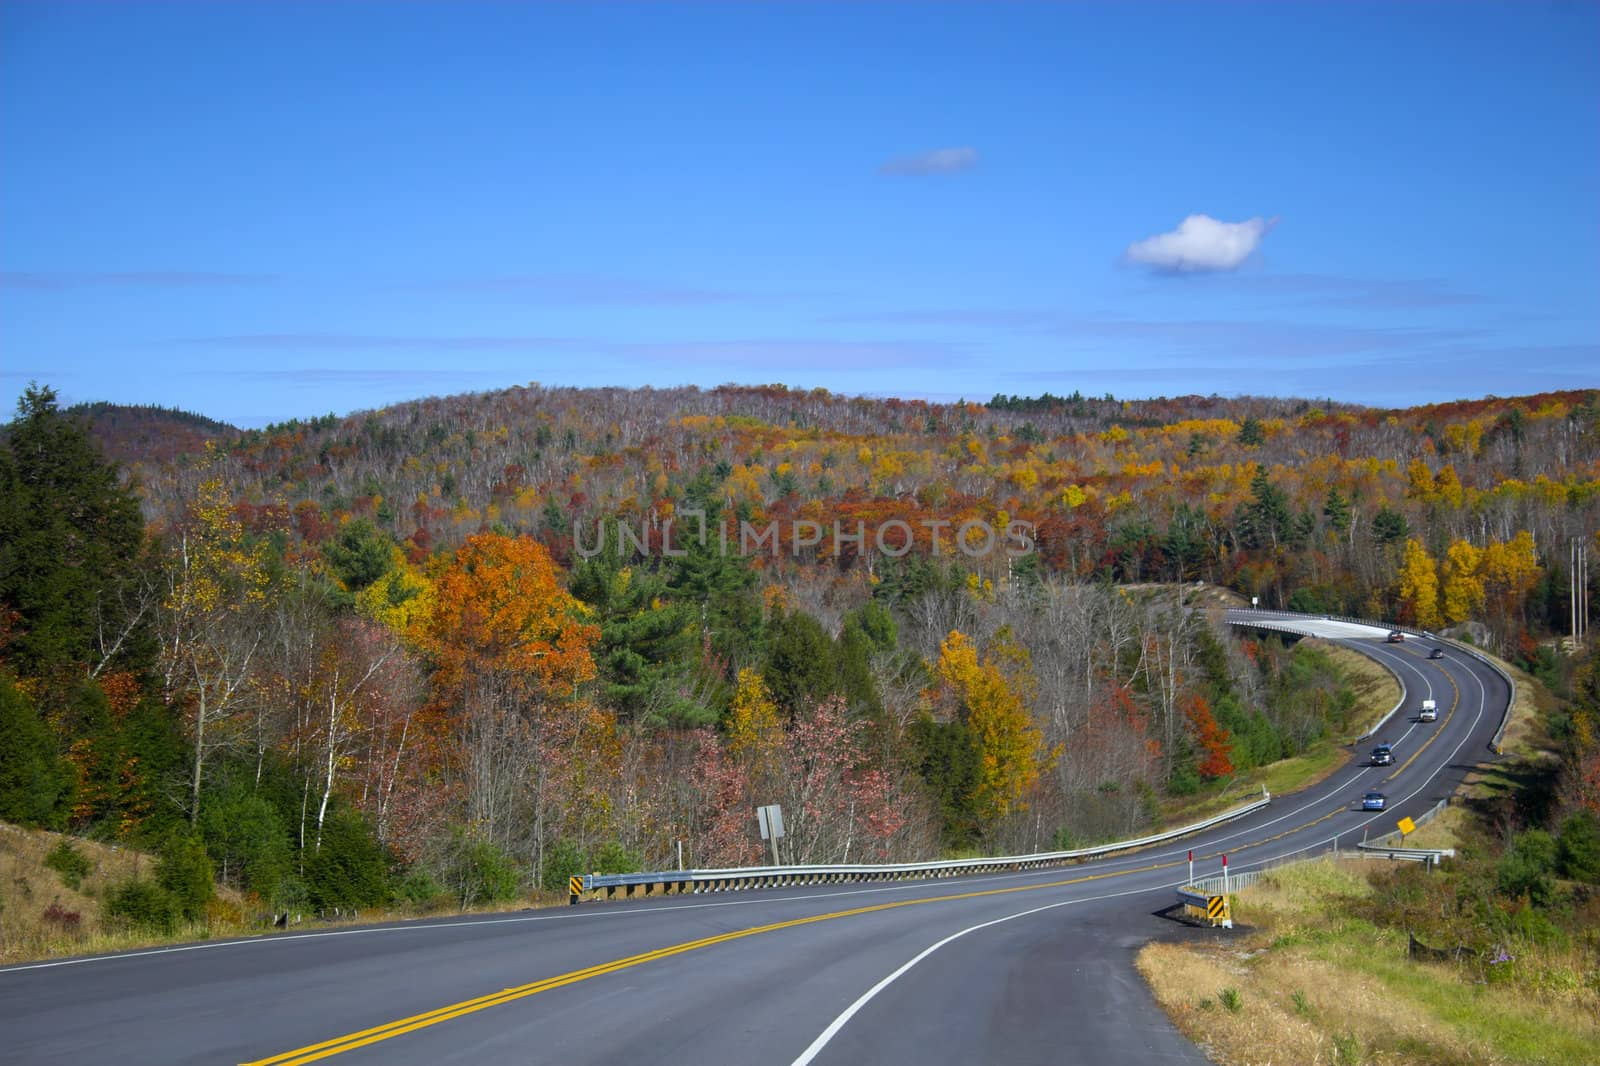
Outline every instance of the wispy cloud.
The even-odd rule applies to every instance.
[[[820,316],[817,320],[825,323],[896,324],[1010,327],[1016,328],[1041,327],[1062,323],[1067,317],[1061,312],[1035,309],[973,308],[950,308],[946,309],[871,311]]]
[[[968,352],[966,345],[937,341],[866,341],[839,339],[777,339],[626,343],[611,346],[610,351],[634,360],[701,366],[725,366],[747,373],[768,373],[763,367],[783,370],[818,369],[842,371],[921,368],[954,364]]]
[[[103,287],[243,287],[271,284],[281,280],[277,275],[236,273],[180,271],[86,272],[40,272],[0,271],[0,286],[46,290],[61,290]]]
[[[223,348],[322,351],[333,349],[375,351],[519,351],[565,349],[581,343],[568,339],[534,336],[447,335],[439,336],[405,335],[376,335],[329,333],[255,333],[184,338],[181,343],[199,346]]]
[[[887,175],[914,176],[940,175],[960,172],[976,166],[979,160],[979,153],[973,147],[948,147],[890,159],[880,166],[879,173]]]
[[[1461,289],[1442,279],[1430,278],[1404,279],[1309,273],[1274,274],[1262,272],[1238,272],[1214,275],[1204,282],[1220,293],[1282,297],[1284,302],[1346,310],[1414,310],[1481,305],[1489,302],[1483,295]],[[1151,286],[1149,292],[1168,291],[1162,286]]]
[[[446,370],[395,368],[353,368],[302,367],[294,368],[217,370],[197,371],[196,375],[310,386],[332,385],[336,384],[426,386],[457,383],[470,379],[504,377],[504,372],[455,368]]]
[[[755,294],[721,289],[678,285],[608,276],[549,273],[453,279],[430,283],[419,283],[417,287],[457,291],[490,293],[551,302],[624,305],[700,305],[739,302],[761,298]]]
[[[1377,352],[1417,352],[1452,343],[1460,343],[1487,335],[1485,330],[1463,327],[1398,326],[1376,327],[1293,321],[1247,320],[1204,320],[1164,321],[1078,318],[1065,321],[1049,332],[1065,337],[1122,339],[1140,344],[1144,349],[1163,352],[1178,358],[1204,353],[1256,358],[1256,365],[1269,372],[1279,361],[1327,358]]]
[[[1252,218],[1238,223],[1223,222],[1201,213],[1184,218],[1177,228],[1130,244],[1124,254],[1128,261],[1167,273],[1230,271],[1238,268],[1258,249],[1263,239],[1276,223],[1277,219]]]
[[[952,342],[802,338],[702,339],[679,341],[637,341],[612,339],[535,336],[428,335],[374,335],[331,333],[257,333],[185,338],[179,343],[208,348],[294,352],[523,353],[564,353],[584,357],[611,357],[633,364],[708,366],[747,370],[758,367],[850,370],[892,367],[903,368],[949,364],[966,352],[966,347]],[[262,375],[303,375],[309,371],[291,369],[238,372]],[[377,371],[349,370],[352,375],[370,375]],[[340,371],[315,369],[314,373],[333,374]]]

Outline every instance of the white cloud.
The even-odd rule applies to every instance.
[[[976,165],[979,158],[977,150],[967,146],[938,149],[914,155],[899,157],[886,162],[879,168],[882,174],[922,176],[953,173],[968,169]]]
[[[1229,271],[1237,268],[1254,253],[1277,220],[1257,217],[1236,223],[1223,222],[1200,213],[1186,217],[1175,230],[1131,243],[1124,254],[1128,260],[1160,271],[1185,272]]]

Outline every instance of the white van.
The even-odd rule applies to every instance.
[[[1436,701],[1432,699],[1425,699],[1422,704],[1419,716],[1419,721],[1435,721],[1437,718],[1437,710]]]

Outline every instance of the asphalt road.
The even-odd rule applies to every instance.
[[[1396,765],[1368,768],[1363,752],[1326,781],[1239,820],[1173,844],[1054,870],[921,882],[830,886],[588,904],[577,908],[253,938],[0,970],[0,1062],[65,1064],[290,1063],[688,1063],[698,1064],[1204,1063],[1205,1057],[1169,1024],[1130,965],[1138,945],[1175,927],[1158,915],[1187,877],[1186,852],[1195,850],[1197,877],[1218,873],[1223,852],[1236,872],[1388,832],[1400,815],[1417,815],[1451,792],[1470,768],[1483,761],[1510,694],[1497,673],[1467,657],[1426,660],[1427,640],[1395,645],[1345,635],[1347,643],[1395,668],[1408,690],[1405,706],[1375,739],[1395,744]],[[1361,812],[1358,799],[1371,788],[1390,795],[1390,811]],[[1438,722],[1417,723],[1414,711],[1430,696],[1439,702]]]

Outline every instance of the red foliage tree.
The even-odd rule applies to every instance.
[[[1226,776],[1232,773],[1230,733],[1219,726],[1207,701],[1203,696],[1195,694],[1186,701],[1185,713],[1194,731],[1194,738],[1200,753],[1197,769],[1201,776],[1208,779]]]

